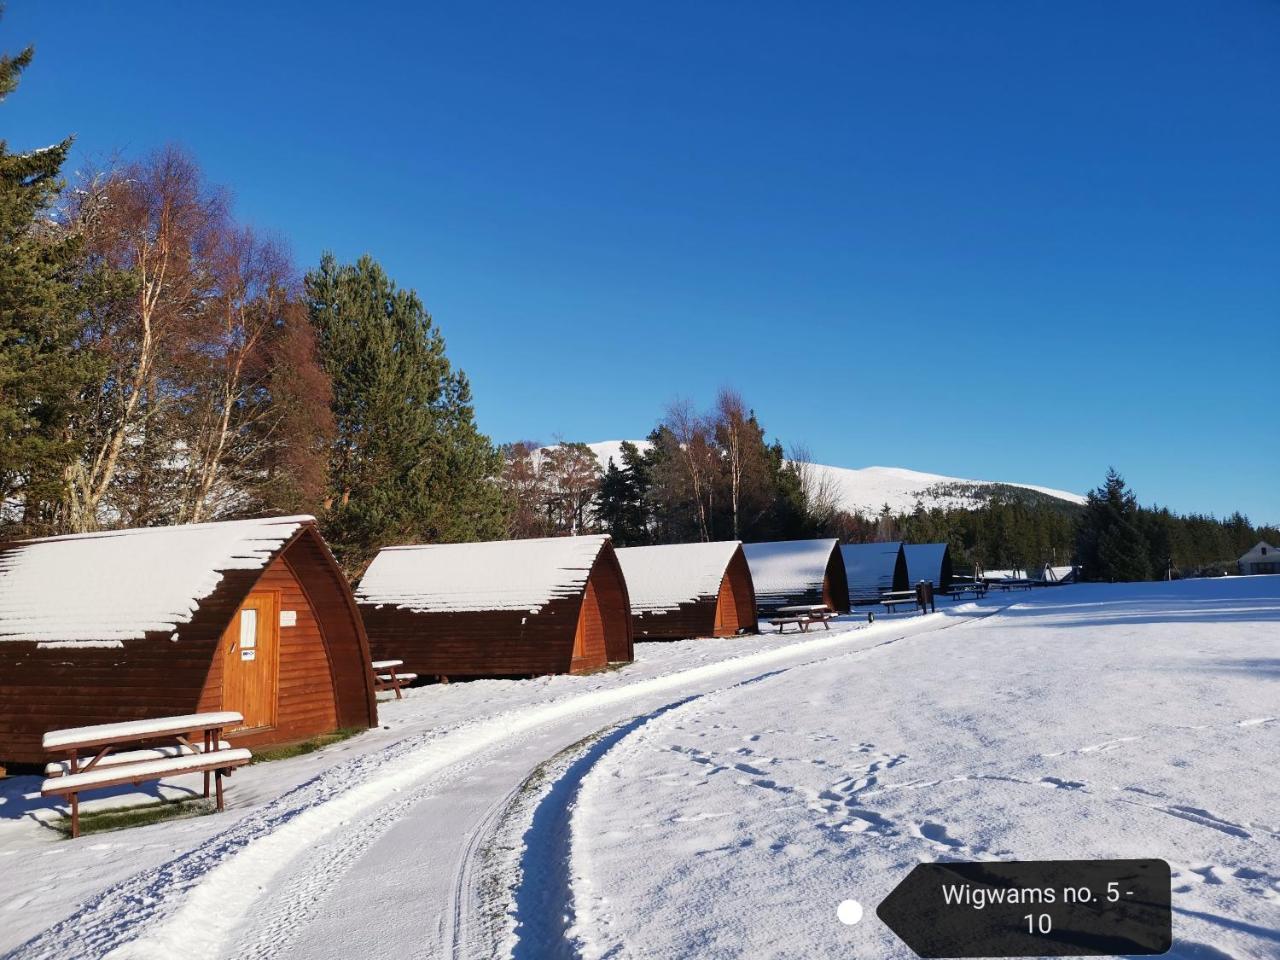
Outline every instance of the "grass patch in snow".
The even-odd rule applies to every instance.
[[[250,764],[287,759],[315,752],[326,747],[350,738],[364,732],[363,728],[341,728],[333,732],[317,736],[295,743],[254,751]]]
[[[216,811],[216,802],[210,798],[199,797],[160,801],[159,803],[100,810],[80,813],[80,835],[117,831],[169,820],[185,819]],[[49,825],[68,839],[71,835],[71,818],[67,816],[50,821]]]

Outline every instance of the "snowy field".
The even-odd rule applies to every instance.
[[[1174,958],[1271,958],[1280,950],[1280,576],[1166,584],[1061,587],[945,607],[929,617],[879,619],[873,627],[847,618],[829,633],[637,645],[637,664],[595,676],[422,688],[381,707],[383,727],[310,756],[247,768],[231,779],[228,813],[64,842],[41,824],[35,778],[0,780],[0,955],[11,957],[286,957],[419,956],[488,957],[909,957],[870,911],[917,861],[1160,856],[1174,867]],[[836,921],[835,904],[850,897],[868,906],[867,918],[849,928]]]

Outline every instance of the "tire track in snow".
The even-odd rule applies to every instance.
[[[568,761],[560,767],[556,777],[542,786],[531,813],[512,811],[503,818],[529,824],[523,833],[524,847],[515,865],[520,879],[514,890],[514,942],[508,956],[513,960],[577,960],[581,955],[577,938],[569,935],[579,918],[571,868],[571,822],[582,782],[608,754],[631,736],[659,721],[670,722],[675,714],[692,707],[703,707],[711,700],[740,693],[744,687],[785,676],[795,670],[871,653],[907,638],[904,634],[867,647],[768,671],[727,686],[686,697],[605,728],[561,754]],[[536,773],[511,795],[511,808],[519,805]]]
[[[8,960],[53,960],[87,953],[110,958],[218,958],[250,909],[261,909],[268,885],[290,865],[309,854],[337,854],[343,863],[352,863],[416,801],[440,788],[442,771],[454,766],[460,776],[465,762],[517,734],[578,713],[714,679],[751,667],[819,653],[903,624],[883,621],[870,627],[836,633],[635,682],[467,722],[448,729],[410,736],[379,751],[339,763],[170,861],[109,888],[67,918],[5,955]],[[908,636],[964,625],[975,612],[982,619],[1000,610],[950,611],[967,619],[946,625],[930,617],[911,624],[921,628],[854,652],[864,652]],[[271,901],[315,901],[324,891],[277,891]],[[276,926],[282,938],[262,944],[265,957],[286,944],[298,924]],[[319,875],[328,887],[342,875],[325,855]],[[823,658],[815,655],[794,666]],[[397,802],[397,794],[412,792]]]

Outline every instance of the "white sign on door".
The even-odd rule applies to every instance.
[[[242,661],[254,661],[256,658],[256,650],[252,649],[241,649],[241,657]]]
[[[243,652],[253,650],[256,646],[257,609],[249,608],[241,610],[240,619],[240,646]],[[243,659],[252,659],[252,657],[243,657]]]

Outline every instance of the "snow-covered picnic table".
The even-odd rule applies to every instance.
[[[835,613],[825,604],[806,604],[779,607],[776,611],[777,616],[769,620],[770,624],[778,627],[780,633],[785,631],[786,624],[796,624],[800,632],[807,632],[808,628],[812,623],[821,622],[826,630],[830,628],[827,622],[835,617]]]
[[[47,731],[41,741],[46,752],[65,752],[65,759],[47,764],[41,796],[67,796],[70,802],[72,837],[79,837],[79,793],[84,790],[140,782],[189,773],[204,773],[204,797],[210,796],[210,774],[215,782],[217,811],[224,810],[222,776],[251,760],[250,750],[234,748],[222,738],[222,729],[243,724],[243,715],[234,711],[218,711]],[[149,744],[146,747],[115,753],[119,746]],[[81,751],[94,752],[88,763],[82,763]],[[160,739],[174,742],[155,745]]]
[[[389,659],[385,660],[373,661],[371,665],[374,673],[374,686],[376,692],[383,692],[387,690],[393,690],[397,699],[402,699],[401,687],[417,679],[418,674],[409,672],[400,672],[398,668],[404,666],[404,661],[399,659]]]

